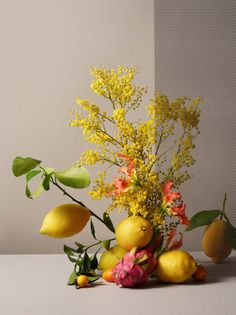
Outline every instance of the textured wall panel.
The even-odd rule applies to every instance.
[[[194,178],[182,187],[183,195],[188,205],[188,212],[190,216],[199,210],[215,208],[221,206],[224,192],[228,193],[227,211],[234,224],[236,224],[236,108],[235,100],[236,96],[236,1],[210,0],[206,1],[182,0],[156,0],[155,5],[155,88],[164,91],[172,98],[183,95],[193,97],[201,95],[205,98],[202,107],[201,134],[197,141],[197,147],[195,152],[196,164],[192,169]],[[199,250],[202,228],[185,234],[185,247]]]

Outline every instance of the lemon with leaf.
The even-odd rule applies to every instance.
[[[236,229],[231,223],[226,213],[225,208],[227,197],[225,192],[222,209],[206,210],[201,211],[196,213],[191,219],[189,224],[186,229],[186,231],[190,231],[198,227],[206,226],[202,239],[202,247],[204,252],[207,256],[211,258],[214,263],[220,263],[230,255],[232,251],[232,249],[236,249]]]
[[[83,230],[88,221],[90,217],[90,212],[87,208],[82,206],[78,204],[64,204],[54,208],[48,212],[43,221],[42,226],[40,230],[40,234],[43,234],[51,237],[58,238],[63,238],[70,237],[78,233]]]

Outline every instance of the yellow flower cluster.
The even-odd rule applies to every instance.
[[[113,188],[113,184],[109,183],[105,183],[106,176],[106,172],[98,172],[97,177],[96,181],[95,179],[96,187],[96,188],[89,192],[89,195],[95,200],[100,200],[103,198],[101,197],[106,197],[110,196],[111,193]]]
[[[118,66],[117,70],[103,67],[97,68],[91,68],[91,73],[96,79],[92,81],[91,85],[91,89],[97,94],[111,100],[114,107],[117,103],[121,105],[130,102],[132,98],[136,91],[136,89],[131,83],[137,71],[134,66],[129,68],[127,67]]]
[[[167,96],[157,91],[146,108],[148,120],[140,122],[131,121],[127,118],[133,116],[128,113],[139,108],[147,88],[136,86],[133,82],[138,70],[133,66],[129,67],[119,66],[115,69],[103,67],[95,67],[90,69],[94,79],[91,84],[92,91],[106,100],[104,109],[93,101],[85,100],[77,97],[77,103],[83,111],[71,111],[72,118],[69,123],[72,127],[81,127],[86,140],[96,144],[98,150],[86,150],[82,155],[78,163],[91,165],[97,163],[108,164],[108,166],[115,166],[118,176],[114,182],[107,181],[105,171],[100,173],[90,194],[93,199],[100,199],[104,197],[111,198],[111,203],[108,209],[110,211],[114,209],[126,210],[129,214],[138,214],[148,219],[154,227],[162,226],[165,222],[165,214],[161,206],[162,190],[164,182],[171,180],[176,188],[191,176],[186,169],[195,162],[192,153],[195,137],[199,134],[198,126],[200,115],[199,105],[201,98],[191,100],[186,97],[180,97],[173,101],[169,100]],[[111,103],[111,108],[107,108],[107,102]]]
[[[83,152],[81,157],[80,160],[80,164],[87,164],[92,165],[96,163],[101,160],[101,156],[98,151],[94,150],[87,150]]]

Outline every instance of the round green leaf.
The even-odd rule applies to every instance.
[[[61,171],[55,172],[55,176],[58,181],[66,186],[74,188],[85,188],[89,186],[90,184],[90,177],[88,172],[86,168],[82,166],[80,167],[72,167],[63,171]]]
[[[17,177],[25,174],[32,170],[38,165],[42,162],[41,161],[28,157],[24,158],[20,157],[16,157],[13,162],[12,167],[13,174]]]

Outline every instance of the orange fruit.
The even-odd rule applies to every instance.
[[[142,248],[146,246],[151,240],[153,234],[153,230],[152,226],[149,221],[140,216],[136,216],[134,215],[129,217],[128,217],[123,220],[116,226],[115,233],[117,242],[119,246],[127,250],[131,250],[134,247]]]
[[[89,283],[89,280],[87,276],[83,275],[79,275],[76,280],[77,285],[82,288],[82,287],[86,287]]]
[[[198,265],[198,268],[196,272],[192,274],[192,278],[197,281],[205,281],[207,277],[208,276],[207,271],[205,267],[201,265]]]
[[[102,277],[105,281],[110,282],[114,282],[113,273],[113,268],[109,268],[107,269],[102,273]]]

